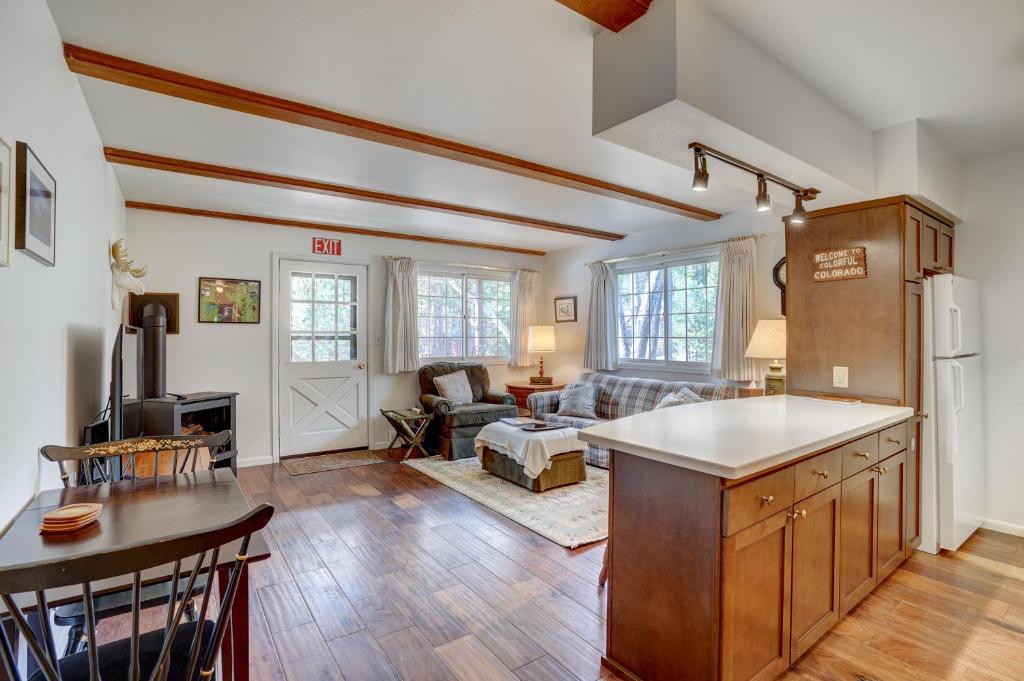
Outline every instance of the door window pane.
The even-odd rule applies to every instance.
[[[291,300],[310,300],[312,297],[312,276],[307,273],[293,273],[291,277]]]
[[[334,275],[317,274],[315,277],[315,300],[320,301],[325,301],[334,302],[336,299],[336,280]]]
[[[291,336],[291,362],[308,362],[312,361],[312,343],[309,336]]]

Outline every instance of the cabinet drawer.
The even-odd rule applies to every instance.
[[[774,473],[730,489],[723,491],[723,536],[729,536],[779,512],[792,505],[794,498],[794,466],[790,466]]]
[[[794,465],[795,477],[795,486],[794,499],[798,502],[841,481],[843,462],[843,448],[837,448]]]
[[[891,455],[903,450],[907,448],[908,442],[908,434],[907,423],[903,422],[886,429],[879,433],[879,460],[884,459]]]
[[[842,478],[847,478],[878,462],[879,458],[879,434],[876,433],[842,446]]]

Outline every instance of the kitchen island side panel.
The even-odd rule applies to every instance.
[[[611,469],[611,540],[609,546],[608,660],[638,678],[647,680],[710,681],[718,678],[721,505],[720,478],[614,450]]]

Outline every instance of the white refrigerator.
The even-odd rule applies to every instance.
[[[922,480],[922,549],[935,554],[939,549],[956,550],[983,523],[986,514],[984,434],[983,425],[981,330],[979,285],[974,280],[947,274],[927,279],[924,285],[924,329],[923,338],[924,374],[922,382],[925,415],[921,470]]]

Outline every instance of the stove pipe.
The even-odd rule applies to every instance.
[[[167,311],[164,305],[158,302],[150,301],[143,306],[142,315],[144,362],[144,398],[163,398],[166,394],[166,343]]]

